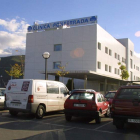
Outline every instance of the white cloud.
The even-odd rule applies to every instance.
[[[24,19],[20,19],[19,17],[16,17],[16,19],[9,20],[9,19],[6,20],[0,19],[0,30],[1,28],[0,35],[0,57],[3,57],[5,55],[16,55],[13,52],[18,49],[19,50],[18,52],[20,56],[21,53],[25,53],[25,47],[27,27],[30,25],[26,23]]]
[[[134,55],[140,58],[140,53],[138,53],[134,52]]]
[[[137,31],[135,34],[136,37],[140,37],[140,31]]]

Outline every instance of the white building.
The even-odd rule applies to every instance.
[[[88,25],[78,26],[67,28],[51,29],[47,30],[32,32],[27,33],[26,46],[25,72],[25,78],[42,79],[46,78],[44,74],[45,70],[45,61],[42,56],[43,52],[49,52],[51,56],[48,60],[47,71],[48,69],[49,79],[55,80],[55,76],[50,75],[55,75],[59,64],[60,65],[65,66],[67,63],[66,70],[70,72],[65,77],[74,78],[74,82],[75,88],[84,88],[84,79],[88,78],[87,79],[87,83],[86,88],[91,88],[97,91],[103,91],[105,92],[109,90],[113,90],[117,89],[120,84],[121,78],[120,76],[121,72],[119,68],[118,62],[120,62],[126,66],[130,76],[128,80],[131,81],[138,81],[140,76],[139,70],[140,66],[140,59],[134,55],[134,45],[128,38],[122,39],[116,39],[96,23]],[[67,78],[65,78],[65,85],[67,82]],[[77,79],[83,79],[81,80],[75,80]]]

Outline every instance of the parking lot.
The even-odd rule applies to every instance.
[[[87,140],[85,139],[92,140],[113,140],[119,140],[139,140],[140,138],[140,125],[133,124],[125,125],[125,128],[122,130],[117,130],[115,126],[113,126],[111,118],[108,118],[102,117],[102,121],[101,124],[96,124],[95,121],[88,118],[73,118],[71,122],[66,122],[65,119],[63,112],[55,112],[46,114],[44,118],[40,120],[36,119],[34,116],[27,114],[20,113],[17,117],[13,117],[7,112],[9,111],[0,111],[0,139],[3,140],[12,140],[23,139],[21,140],[27,139],[32,140],[30,139],[37,140],[47,140],[45,139],[52,140]]]

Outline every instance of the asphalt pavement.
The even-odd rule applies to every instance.
[[[20,113],[18,116],[14,117],[11,116],[8,111],[2,110],[4,111],[0,111],[0,140],[119,140],[140,140],[140,125],[138,124],[126,124],[124,129],[120,130],[117,130],[115,126],[112,123],[112,118],[108,118],[102,117],[102,121],[100,124],[96,124],[95,121],[88,118],[82,118],[84,117],[79,118],[73,117],[71,122],[69,122],[65,121],[65,118],[63,112],[59,112],[47,113],[44,118],[40,120],[36,119],[33,115]]]

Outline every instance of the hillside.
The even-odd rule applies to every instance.
[[[0,87],[4,87],[4,85],[6,85],[9,79],[10,81],[11,77],[5,72],[5,70],[9,71],[11,69],[11,65],[12,66],[16,63],[20,65],[22,65],[22,66],[24,70],[24,67],[25,55],[21,55],[17,56],[12,56],[6,57],[2,57],[0,61]],[[19,77],[22,78],[23,78],[23,76]]]

